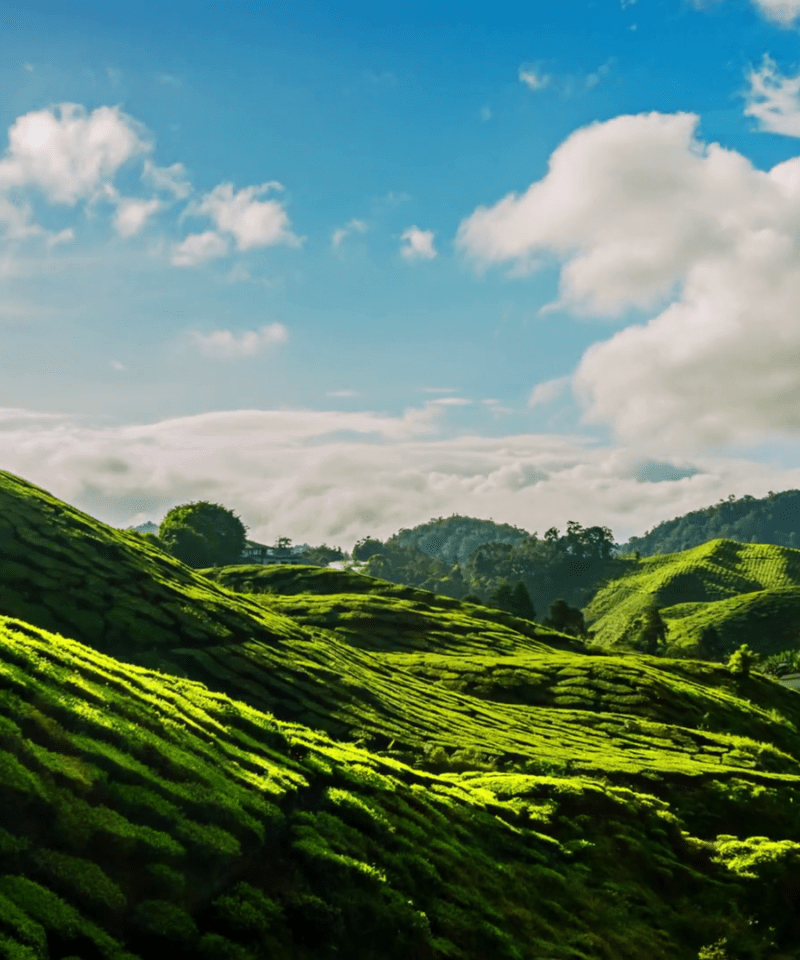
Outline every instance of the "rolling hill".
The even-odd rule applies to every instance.
[[[598,591],[583,613],[597,643],[609,648],[626,645],[648,605],[657,605],[668,629],[669,649],[674,653],[694,651],[705,628],[713,626],[721,638],[723,650],[729,653],[746,642],[763,658],[797,649],[800,636],[800,550],[770,545],[741,543],[719,539],[687,551],[617,563],[620,575],[611,577]]]
[[[760,498],[748,495],[738,498],[732,495],[716,504],[661,523],[641,537],[633,537],[620,550],[624,553],[638,551],[643,557],[680,552],[716,539],[729,539],[744,543],[767,544],[800,548],[800,490],[787,490]]]
[[[800,697],[763,675],[735,676],[720,665],[602,651],[510,614],[343,571],[311,567],[244,566],[192,571],[135,535],[108,527],[20,479],[0,472],[0,955],[18,960],[175,957],[240,958],[571,958],[627,960],[737,956],[776,960],[797,955],[800,926],[794,906],[800,885]],[[789,568],[770,579],[768,589],[780,589]]]

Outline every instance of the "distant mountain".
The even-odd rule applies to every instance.
[[[134,527],[129,527],[125,529],[140,533],[151,533],[157,535],[158,533],[159,526],[151,521],[146,522]]]
[[[746,543],[772,544],[800,549],[800,490],[789,490],[758,499],[749,495],[738,499],[732,496],[714,505],[659,524],[643,536],[631,538],[621,549],[622,554],[637,551],[644,557],[683,551],[720,538]]]
[[[457,562],[461,567],[465,566],[471,554],[479,547],[489,543],[504,543],[516,545],[530,538],[531,534],[520,528],[507,524],[499,524],[491,520],[471,518],[455,514],[448,518],[436,518],[412,528],[403,528],[386,542],[390,546],[416,546],[426,555],[451,565]]]

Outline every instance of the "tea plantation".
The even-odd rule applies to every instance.
[[[736,676],[720,664],[615,653],[610,625],[603,650],[508,614],[350,573],[309,567],[230,567],[196,572],[132,534],[112,529],[14,476],[0,472],[0,956],[16,960],[174,957],[243,960],[325,958],[608,960],[789,960],[800,953],[800,696],[763,675]],[[779,572],[757,579],[759,589],[790,590]]]

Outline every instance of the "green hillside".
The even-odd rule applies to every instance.
[[[596,641],[605,646],[624,645],[635,632],[635,625],[649,605],[657,605],[667,626],[670,649],[674,651],[695,649],[705,627],[715,626],[728,653],[745,642],[764,658],[800,647],[800,550],[761,544],[743,544],[728,540],[716,540],[680,553],[626,561],[620,565],[621,574],[609,579],[598,591],[583,613]]]
[[[20,960],[175,957],[187,958],[530,958],[694,960],[700,956],[774,960],[797,956],[800,928],[794,904],[800,889],[800,697],[764,676],[737,677],[720,665],[633,655],[615,656],[508,614],[341,570],[249,566],[192,571],[131,534],[113,530],[13,476],[0,473],[0,956]]]
[[[637,551],[644,557],[683,551],[716,539],[730,539],[745,543],[768,544],[800,548],[800,490],[787,490],[760,498],[748,495],[738,498],[732,495],[716,504],[661,523],[641,537],[632,537],[622,549],[622,553]]]

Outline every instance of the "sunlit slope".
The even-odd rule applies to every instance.
[[[60,636],[0,616],[0,956],[22,960],[67,958],[260,960],[439,958],[522,960],[529,958],[695,960],[699,949],[725,935],[737,950],[772,941],[791,946],[800,934],[796,912],[788,908],[797,878],[798,843],[761,838],[699,841],[662,801],[584,777],[546,777],[500,772],[435,776],[280,721],[196,684],[125,664]],[[733,780],[728,803],[747,818],[745,793]],[[797,829],[798,812],[788,802],[777,831]],[[784,800],[797,785],[783,778]]]
[[[724,642],[731,648],[745,641],[764,656],[777,652],[796,642],[800,620],[800,550],[762,544],[743,544],[728,540],[715,540],[687,551],[628,562],[628,570],[602,586],[584,612],[587,624],[594,633],[596,641],[609,645],[623,641],[630,626],[652,602],[658,606],[669,629],[669,640],[690,646],[696,643],[704,626],[712,624],[718,628]]]
[[[268,643],[303,633],[293,622],[228,591],[146,543],[140,536],[111,528],[11,474],[0,472],[0,614],[18,617],[46,629],[56,630],[119,657],[185,642],[200,646],[225,640],[234,642],[256,636]]]
[[[764,677],[737,683],[725,668],[647,658],[596,656],[552,648],[559,636],[536,625],[497,613],[518,627],[473,619],[473,606],[392,585],[393,590],[426,597],[427,602],[371,594],[267,593],[253,596],[315,632],[312,641],[294,641],[295,656],[290,667],[280,661],[283,652],[258,643],[171,651],[173,667],[253,704],[410,760],[437,755],[440,764],[470,765],[469,752],[500,763],[538,764],[616,778],[619,782],[662,781],[669,792],[671,777],[703,779],[729,769],[795,774],[800,743],[790,722],[800,725],[800,699]],[[297,589],[307,575],[316,590],[324,579],[311,568],[294,568],[291,573],[274,568],[228,568],[220,574],[229,583],[255,590],[284,580]],[[777,725],[769,712],[778,709],[787,715],[787,723]],[[311,680],[297,681],[299,665],[307,664]],[[763,739],[772,744],[766,751],[759,744]]]

